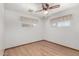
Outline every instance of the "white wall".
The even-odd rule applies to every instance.
[[[0,3],[0,55],[3,55],[4,49],[3,45],[3,41],[4,37],[3,39],[4,29],[4,18],[3,20],[4,14],[4,5]]]
[[[6,34],[5,38],[6,42],[5,46],[6,44],[5,48],[13,47],[19,45],[20,45],[28,43],[35,41],[42,40],[42,24],[41,20],[37,17],[36,17],[29,15],[24,14],[14,11],[13,11],[6,9],[5,13],[6,15],[5,25],[6,29],[6,33],[5,36]],[[36,26],[32,28],[24,27],[21,26],[20,16],[31,17],[32,17],[38,20],[38,22]]]
[[[78,27],[79,23],[79,10],[78,5],[77,7],[71,8],[67,10],[65,10],[61,12],[55,13],[57,14],[53,14],[51,15],[53,16],[49,17],[49,19],[42,19],[40,20],[39,18],[34,16],[28,15],[30,17],[33,17],[39,20],[39,23],[37,24],[38,25],[32,28],[25,28],[21,27],[20,16],[28,16],[25,14],[23,14],[15,11],[7,10],[7,8],[5,12],[6,16],[5,25],[6,29],[5,40],[6,41],[5,46],[6,44],[5,48],[13,47],[19,45],[25,44],[31,42],[40,40],[45,39],[49,41],[50,41],[63,45],[67,46],[72,48],[79,49],[79,25]],[[68,28],[54,28],[50,26],[50,17],[51,18],[59,17],[60,16],[66,15],[68,14],[72,14],[73,18],[71,21],[71,26]]]
[[[71,8],[67,10],[65,10],[61,12],[54,14],[50,17],[49,18],[46,22],[46,32],[45,35],[46,33],[45,38],[46,39],[49,41],[50,41],[63,45],[67,46],[72,48],[79,49],[79,6],[73,8]],[[55,28],[50,26],[50,19],[53,18],[65,15],[67,15],[68,14],[72,14],[73,18],[71,21],[71,26],[68,28]]]

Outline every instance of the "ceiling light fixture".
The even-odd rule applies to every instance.
[[[48,14],[48,11],[44,11],[43,14],[46,14],[44,15]]]

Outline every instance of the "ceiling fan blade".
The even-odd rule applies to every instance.
[[[42,9],[40,10],[35,11],[35,12],[39,12],[44,10]]]
[[[56,6],[49,7],[49,9],[59,8],[61,6],[59,5],[54,5]]]
[[[35,11],[35,12],[39,12],[44,10],[45,8],[44,7],[44,3],[42,3],[42,9],[40,10]]]

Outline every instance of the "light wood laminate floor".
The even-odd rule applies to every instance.
[[[4,55],[7,56],[79,56],[79,51],[74,50],[60,45],[53,43],[48,42],[48,41],[43,40],[41,41],[35,42],[33,43],[20,46],[14,48],[6,49]]]

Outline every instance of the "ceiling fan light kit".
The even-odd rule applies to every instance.
[[[46,14],[44,15],[48,14],[48,11],[43,11],[43,14]]]

